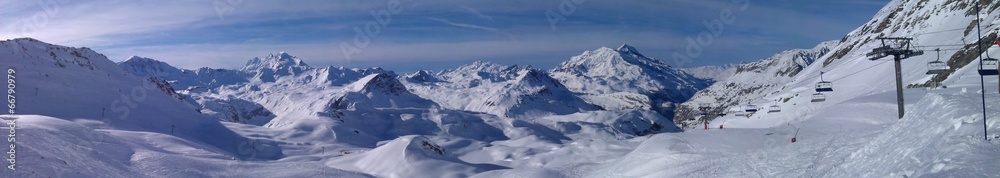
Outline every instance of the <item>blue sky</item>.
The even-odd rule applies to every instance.
[[[182,68],[237,68],[252,58],[284,51],[303,59],[312,66],[381,67],[404,73],[422,69],[437,70],[452,68],[478,60],[490,61],[510,65],[528,65],[548,69],[586,50],[630,44],[648,56],[666,61],[672,65],[686,67],[735,63],[761,59],[785,49],[810,48],[822,41],[837,40],[869,20],[889,0],[837,0],[815,1],[788,0],[701,0],[624,1],[604,0],[518,0],[496,1],[474,0],[295,0],[289,1],[267,0],[187,0],[165,1],[129,0],[84,1],[56,0],[27,1],[2,0],[0,6],[8,10],[0,11],[0,38],[31,37],[54,44],[90,47],[116,61],[135,55],[158,59]],[[702,22],[717,20],[724,11],[732,12],[733,22],[725,25],[717,37],[690,61],[673,61],[672,53],[685,53],[688,39],[710,31]],[[371,13],[387,12],[392,18],[381,23]],[[355,28],[365,31],[366,25],[371,32],[359,36]],[[365,45],[364,37],[369,37],[370,41]]]

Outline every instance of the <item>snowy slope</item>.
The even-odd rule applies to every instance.
[[[679,69],[697,78],[716,81],[722,81],[735,74],[736,70],[736,65],[732,64],[724,64],[726,65],[714,66],[706,66],[686,68]]]
[[[480,165],[468,163],[457,158],[446,149],[436,144],[432,141],[422,136],[403,136],[382,145],[369,151],[358,154],[349,155],[332,161],[326,164],[347,170],[352,170],[362,172],[369,172],[381,177],[427,177],[431,178],[444,177],[467,177],[481,172],[503,168],[495,165]],[[438,171],[440,170],[450,170],[448,171]]]
[[[215,155],[236,155],[238,151],[236,146],[248,139],[231,131],[218,122],[197,112],[196,108],[178,98],[161,83],[127,73],[105,57],[87,48],[75,48],[53,45],[27,38],[0,41],[0,64],[15,70],[17,106],[14,110],[19,114],[41,115],[76,122],[67,127],[85,127],[89,129],[104,129],[125,132],[133,132],[165,135],[184,140],[188,146],[195,147]],[[26,151],[22,153],[39,155],[40,159],[61,157],[65,154],[82,156],[87,154],[78,150],[50,150],[52,145],[39,144],[32,148],[28,145],[28,150],[47,150],[38,152]],[[105,136],[98,135],[86,140],[82,148],[97,149],[92,142],[100,143]],[[261,151],[262,159],[272,159],[281,154],[279,150]],[[27,166],[23,173],[34,172],[38,173],[50,170],[44,167]],[[115,152],[119,156],[139,156],[126,152]],[[100,155],[93,155],[90,159],[100,158]],[[57,130],[71,128],[53,127]],[[54,139],[72,139],[67,137]],[[107,149],[112,152],[117,149]]]
[[[807,106],[820,106],[887,90],[894,90],[895,84],[891,57],[886,57],[876,61],[870,61],[866,54],[883,44],[876,37],[910,37],[915,39],[910,49],[923,50],[926,54],[909,58],[902,62],[903,85],[907,88],[918,88],[932,86],[940,86],[942,81],[949,80],[956,71],[950,69],[947,73],[935,75],[926,75],[928,62],[938,60],[935,49],[942,48],[940,60],[946,62],[951,69],[963,68],[970,64],[978,64],[976,47],[977,31],[975,27],[975,10],[968,2],[939,0],[926,1],[893,1],[888,4],[867,23],[848,34],[833,46],[828,46],[829,52],[817,58],[814,64],[805,67],[793,77],[771,82],[763,82],[753,79],[764,78],[771,81],[770,73],[733,78],[715,84],[712,89],[705,90],[684,105],[688,112],[678,112],[677,119],[696,119],[694,108],[701,103],[710,103],[715,105],[713,109],[716,113],[742,110],[749,105],[765,108],[775,104],[775,100],[781,100],[777,105],[786,109]],[[994,12],[1000,5],[996,3],[983,4],[983,39],[985,46],[993,46],[993,42],[996,37],[996,25],[998,14]],[[821,81],[820,72],[825,72],[824,79],[833,82],[835,92],[825,93],[829,101],[821,103],[808,103],[815,84]],[[754,118],[786,117],[800,117],[801,114],[779,113],[768,113],[761,111],[754,114]],[[701,119],[688,121],[688,124],[700,123]],[[763,68],[767,70],[779,70],[771,68]],[[707,120],[715,117],[710,115]]]
[[[984,141],[980,92],[987,92],[987,130],[997,134],[997,96],[997,77],[985,77],[987,91],[979,91],[979,77],[976,71],[978,61],[972,45],[962,45],[962,38],[973,42],[977,36],[970,24],[975,18],[974,10],[966,1],[896,1],[891,2],[868,23],[848,35],[813,63],[802,68],[798,75],[772,84],[776,87],[756,89],[752,92],[740,92],[727,98],[696,97],[685,105],[697,107],[697,103],[716,103],[720,101],[738,101],[743,103],[722,103],[718,110],[743,110],[742,105],[751,104],[765,108],[749,117],[724,116],[715,119],[708,125],[711,130],[694,129],[684,133],[656,135],[620,159],[593,167],[599,169],[583,174],[598,177],[703,177],[708,176],[743,177],[996,177],[998,162],[991,159],[999,148],[996,134],[990,135],[991,141]],[[945,75],[931,76],[925,74],[927,62],[937,59],[933,51],[903,61],[903,83],[908,86],[905,93],[907,113],[902,119],[896,119],[895,88],[891,61],[869,61],[865,54],[882,44],[873,39],[879,36],[915,37],[916,49],[926,50],[930,47],[957,46],[952,49],[942,48],[942,61],[948,61],[953,70]],[[821,72],[826,72],[825,79],[834,83],[834,91],[827,94],[827,102],[813,103],[808,99]],[[994,2],[983,5],[986,22],[996,22],[998,14],[994,11],[1000,4]],[[985,23],[983,41],[993,41],[995,27]],[[766,107],[779,98],[785,98],[777,104],[782,108],[781,112],[767,113]],[[940,81],[947,89],[916,88]],[[997,47],[988,43],[990,56],[1000,55]],[[735,87],[715,91],[730,92],[754,88]],[[799,129],[797,143],[788,142]],[[745,78],[740,80],[752,84],[754,80]],[[715,85],[728,85],[721,82]]]
[[[716,110],[743,110],[743,105],[751,104],[765,108],[749,117],[724,116],[712,120],[708,130],[691,129],[683,133],[666,133],[653,136],[625,152],[611,153],[622,158],[608,161],[594,161],[598,165],[584,165],[580,167],[547,167],[539,169],[503,170],[487,172],[481,175],[504,177],[533,176],[579,177],[998,177],[996,154],[1000,138],[997,134],[990,135],[991,141],[984,141],[980,92],[987,92],[987,127],[990,133],[998,133],[995,104],[999,98],[997,77],[985,77],[987,91],[980,91],[980,78],[976,72],[978,60],[971,46],[961,45],[964,37],[968,42],[976,39],[975,31],[969,27],[975,15],[967,1],[903,1],[891,2],[869,22],[829,47],[827,54],[813,55],[814,63],[800,66],[797,76],[771,77],[789,65],[760,65],[738,81],[727,79],[737,86],[727,89],[706,90],[684,105],[697,108],[698,103],[716,103]],[[914,37],[918,50],[943,45],[958,47],[942,51],[942,61],[948,61],[953,70],[946,75],[928,76],[926,63],[937,58],[932,51],[903,61],[903,82],[909,86],[905,93],[907,113],[903,119],[896,119],[893,71],[890,61],[869,61],[865,54],[880,45],[874,38],[880,36]],[[809,100],[821,72],[826,72],[825,79],[834,83],[834,91],[827,94],[827,102],[814,103]],[[983,4],[986,22],[996,22],[998,2]],[[984,41],[992,41],[994,26],[984,25]],[[782,112],[767,113],[767,108],[780,98],[784,98],[778,104]],[[918,88],[930,82],[939,82],[948,89]],[[990,56],[1000,55],[998,48],[988,43]],[[721,96],[730,92],[729,97],[715,98],[705,96]],[[797,133],[797,143],[789,142]],[[722,80],[715,86],[727,86]]]
[[[17,71],[16,76],[19,83],[16,96],[26,98],[18,102],[17,114],[35,114],[74,120],[79,119],[93,121],[93,127],[164,133],[171,133],[172,129],[177,136],[200,141],[219,147],[229,147],[241,138],[217,123],[206,119],[191,105],[183,101],[161,85],[152,80],[131,75],[102,55],[87,48],[75,48],[53,45],[27,38],[0,41],[0,56],[5,67],[11,67]],[[208,138],[204,134],[215,135]]]
[[[208,97],[201,95],[190,95],[194,93],[202,92],[224,85],[230,85],[248,82],[248,77],[247,73],[235,70],[202,68],[194,71],[174,67],[164,62],[149,58],[134,56],[116,64],[126,71],[135,75],[149,78],[156,81],[165,81],[171,90],[181,99],[190,104],[195,106],[198,112],[226,121],[262,125],[270,121],[274,115],[257,103],[233,97]]]
[[[914,110],[901,120],[895,120],[892,113],[882,114],[879,110],[892,109],[892,102],[881,102],[877,99],[891,99],[895,94],[888,92],[874,95],[870,98],[848,101],[843,105],[828,109],[820,114],[806,116],[801,122],[794,122],[789,125],[763,129],[731,129],[703,131],[694,131],[682,134],[663,134],[655,136],[622,158],[589,173],[594,176],[631,177],[721,176],[782,177],[918,177],[922,176],[939,177],[994,177],[1000,175],[994,168],[1000,164],[994,159],[1000,146],[994,133],[992,141],[983,141],[979,98],[977,93],[963,93],[957,89],[934,91],[913,96],[921,100],[910,103]],[[789,142],[795,133],[800,128],[796,143]],[[992,119],[988,124],[996,127],[1000,120]],[[990,115],[998,115],[994,106],[990,106]],[[993,94],[990,103],[994,103],[999,95]],[[863,105],[868,107],[850,107],[846,104]],[[995,127],[991,127],[991,132],[1000,131]],[[843,117],[848,113],[854,117]]]
[[[462,66],[456,69],[446,70],[434,75],[424,71],[419,71],[405,76],[401,79],[413,93],[441,104],[443,108],[487,113],[507,117],[536,117],[540,115],[558,115],[569,114],[584,111],[591,111],[600,109],[599,107],[589,104],[569,90],[560,82],[548,76],[546,72],[526,66],[506,66],[494,63],[482,61],[478,61],[472,64]]]
[[[675,122],[684,125],[696,125],[702,123],[704,119],[712,120],[712,115],[702,118],[698,116],[702,113],[699,109],[701,103],[707,103],[717,106],[737,106],[744,105],[750,102],[766,102],[763,97],[772,101],[764,106],[775,105],[775,100],[783,100],[788,96],[768,96],[782,89],[798,75],[803,69],[812,64],[826,54],[839,43],[835,41],[823,42],[812,49],[796,49],[783,51],[769,58],[754,62],[739,65],[734,67],[732,76],[717,82],[705,89],[700,91],[680,107],[675,115]],[[711,113],[728,112],[725,108],[717,107]],[[755,101],[749,99],[759,99]]]
[[[1000,96],[994,86],[980,92],[976,67],[971,45],[943,51],[942,56],[956,69],[945,75],[926,76],[926,63],[936,55],[922,55],[903,61],[904,84],[914,86],[905,91],[907,114],[902,120],[895,117],[895,97],[891,63],[868,60],[864,54],[878,46],[874,36],[910,36],[916,38],[917,48],[961,43],[961,38],[976,39],[975,33],[966,32],[972,19],[964,2],[939,0],[891,1],[874,19],[839,41],[820,44],[816,48],[784,51],[774,57],[734,67],[734,75],[697,94],[708,82],[641,54],[634,47],[602,48],[574,57],[549,72],[521,66],[507,66],[482,62],[436,73],[425,71],[402,75],[378,68],[312,67],[290,54],[280,53],[252,59],[242,69],[176,69],[150,59],[131,59],[115,65],[98,54],[86,49],[61,47],[28,40],[4,42],[1,59],[18,65],[27,82],[19,92],[29,94],[39,87],[38,103],[25,102],[24,113],[44,115],[17,115],[25,125],[23,161],[26,170],[18,177],[91,177],[103,175],[119,177],[643,177],[997,177],[1000,132],[997,107]],[[690,128],[683,133],[663,111],[672,111],[673,104],[686,101],[679,112],[702,103],[717,103],[717,111],[740,110],[743,105],[771,106],[777,98],[782,112],[759,111],[748,117],[725,116],[712,119],[707,130]],[[115,91],[138,87],[150,92],[130,113],[140,115],[124,121],[100,119],[100,107],[115,105],[113,100],[130,94]],[[835,85],[826,102],[816,103],[808,101],[820,72]],[[987,128],[993,141],[982,141],[981,92],[987,93]],[[920,88],[936,81],[948,88]],[[999,85],[996,77],[986,77],[987,86]],[[996,11],[987,10],[988,22],[996,21]],[[1000,48],[992,47],[988,54],[1000,56]],[[162,125],[178,125],[174,133]],[[991,26],[983,36],[994,38]],[[52,106],[70,109],[63,110],[39,109]],[[81,90],[54,90],[73,87]],[[998,2],[985,7],[998,8]]]
[[[708,85],[708,81],[694,77],[663,62],[643,55],[632,46],[626,44],[616,49],[604,47],[591,51],[587,51],[564,62],[550,71],[550,75],[564,84],[573,92],[589,94],[585,98],[591,103],[596,104],[608,109],[619,109],[623,110],[636,109],[651,109],[667,116],[673,116],[674,104],[686,101],[698,91]]]

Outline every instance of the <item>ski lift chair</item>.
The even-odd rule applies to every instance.
[[[754,105],[748,105],[745,107],[745,111],[749,113],[753,113],[758,111],[758,107]]]
[[[826,96],[824,94],[820,93],[816,93],[812,95],[811,102],[822,102],[826,101]]]
[[[928,72],[925,74],[932,75],[944,73],[948,71],[948,67],[946,63],[940,61],[940,49],[935,49],[938,55],[938,57],[936,61],[929,62],[928,65]]]
[[[925,74],[931,75],[944,73],[948,71],[948,67],[944,62],[938,61],[928,62],[928,72]]]
[[[820,75],[821,81],[816,84],[816,88],[815,91],[818,92],[831,92],[833,91],[832,86],[832,82],[825,81],[823,78],[823,72],[821,72],[821,77]]]
[[[773,105],[769,107],[769,109],[768,113],[782,112],[781,111],[781,110],[780,106],[776,105]]]
[[[816,92],[829,92],[833,91],[832,86],[832,82],[829,82],[823,81],[816,84]]]
[[[982,60],[982,65],[979,70],[979,74],[985,76],[993,76],[998,75],[998,60],[994,58],[987,58]]]

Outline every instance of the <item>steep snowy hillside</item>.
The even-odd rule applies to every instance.
[[[716,117],[718,113],[726,112],[739,114],[749,106],[758,107],[761,111],[750,114],[757,118],[771,118],[800,117],[801,113],[766,113],[769,106],[788,107],[798,105],[810,105],[819,106],[886,90],[894,90],[895,84],[894,71],[890,56],[872,62],[867,54],[884,44],[877,37],[895,37],[914,38],[909,49],[922,50],[925,54],[908,58],[902,61],[902,75],[905,88],[917,88],[943,86],[942,82],[952,78],[957,69],[973,64],[978,65],[977,44],[976,13],[973,5],[965,1],[935,0],[921,1],[892,1],[881,10],[871,21],[851,32],[833,46],[828,46],[829,52],[817,58],[814,64],[804,68],[793,77],[761,84],[756,79],[769,78],[774,72],[764,73],[760,75],[749,74],[745,77],[734,77],[716,84],[709,89],[702,92],[684,105],[686,112],[679,112],[675,119],[688,119],[688,125],[701,123],[703,119],[691,120],[698,118],[696,108],[702,103],[712,104],[714,113],[705,118],[710,120]],[[994,46],[999,13],[995,11],[1000,7],[1000,3],[992,2],[982,2],[982,37],[984,46]],[[815,85],[823,81],[832,82],[834,92],[824,92],[825,102],[810,103]],[[948,70],[941,74],[927,75],[929,63],[937,60],[947,63]],[[767,66],[764,70],[780,71],[783,66]],[[941,49],[939,58],[935,49]],[[899,44],[890,40],[889,45]],[[829,45],[829,41],[819,46]],[[988,48],[983,50],[994,50],[997,48]],[[821,80],[820,73],[825,73]]]
[[[707,66],[688,68],[679,69],[697,78],[716,81],[722,81],[734,75],[736,70],[737,65],[731,64],[727,64],[719,66]]]
[[[441,104],[444,108],[488,113],[508,117],[535,117],[554,114],[559,115],[575,113],[583,111],[591,111],[600,109],[599,107],[589,104],[575,95],[558,81],[550,77],[543,71],[526,66],[506,66],[490,62],[478,61],[472,64],[463,66],[456,69],[446,70],[434,75],[421,71],[407,75],[402,78],[412,92]]]
[[[188,146],[196,147],[210,154],[221,155],[238,155],[237,145],[250,139],[235,133],[218,122],[197,112],[196,108],[175,96],[170,87],[159,81],[132,75],[116,65],[104,56],[86,48],[74,48],[49,44],[28,38],[0,41],[0,63],[4,68],[13,70],[15,86],[16,108],[9,108],[5,104],[4,111],[11,109],[18,114],[54,117],[74,122],[75,127],[85,127],[89,130],[111,130],[141,134],[151,134],[186,140]],[[107,138],[102,134],[75,135],[81,139],[62,140],[78,144],[87,149],[74,149],[52,150],[55,145],[40,144],[27,140],[18,143],[33,142],[19,147],[18,153],[36,155],[36,157],[18,157],[25,163],[35,163],[49,162],[41,159],[58,160],[68,160],[88,154],[92,151],[105,152],[96,150]],[[53,170],[52,165],[44,166],[25,166],[22,173],[29,177],[48,177],[39,175],[27,175],[32,172],[36,174]],[[281,154],[278,150],[260,152],[262,159],[272,159]],[[134,152],[125,151],[112,153],[117,157],[142,157]],[[83,167],[94,162],[75,162],[72,166]],[[98,176],[97,172],[81,172],[82,175]],[[115,171],[129,171],[118,166]]]
[[[772,83],[744,86],[762,82],[753,78],[771,78],[776,73],[744,74],[753,77],[732,77],[716,84],[686,103],[686,107],[698,107],[700,103],[712,103],[716,113],[731,111],[729,115],[716,118],[708,124],[708,130],[696,129],[680,134],[661,134],[649,139],[622,158],[599,166],[587,175],[618,177],[748,176],[772,177],[1000,177],[995,168],[1000,162],[984,158],[996,156],[1000,139],[996,109],[998,80],[996,76],[984,76],[986,90],[980,89],[979,56],[998,56],[1000,52],[995,45],[999,3],[984,1],[982,5],[983,33],[979,36],[975,24],[975,7],[968,1],[934,0],[893,0],[868,23],[847,35],[813,63],[802,68],[797,75],[782,78]],[[866,54],[883,45],[876,37],[899,37],[914,38],[911,49],[924,50],[926,54],[902,60],[902,71],[906,114],[899,120],[896,115],[896,104],[894,70],[890,57],[873,61]],[[948,63],[949,70],[942,74],[928,75],[928,62],[938,60],[934,48],[941,48],[941,61]],[[822,81],[832,82],[833,91],[824,93],[826,101],[812,102],[816,84]],[[747,116],[733,116],[746,110],[748,104],[760,109]],[[762,65],[761,71],[781,71],[785,66]],[[975,44],[979,37],[983,38],[984,54],[979,54]],[[986,112],[982,110],[981,93],[986,93]],[[776,99],[780,111],[768,112]],[[988,142],[984,140],[984,129],[990,133]]]
[[[698,109],[702,103],[709,103],[713,105],[736,106],[747,104],[748,99],[767,96],[776,91],[780,90],[804,69],[829,52],[831,48],[839,44],[835,41],[827,41],[811,49],[794,49],[781,52],[769,58],[760,61],[738,65],[733,70],[733,75],[723,80],[718,81],[710,87],[700,91],[686,103],[679,108],[675,116],[675,123],[691,126],[698,125],[706,119],[711,120],[715,114],[729,111],[718,107],[711,111],[712,114],[705,117],[699,117],[702,112]],[[782,103],[784,98],[776,97],[775,99]],[[776,105],[774,100],[766,106]],[[761,99],[753,102],[761,102]]]
[[[654,177],[713,176],[736,177],[744,176],[765,177],[928,177],[995,177],[1000,175],[994,167],[1000,166],[1000,162],[993,159],[1000,149],[999,120],[992,117],[988,122],[991,141],[984,141],[980,98],[978,93],[964,92],[960,88],[912,92],[906,96],[914,100],[908,103],[913,110],[901,119],[896,119],[894,113],[885,111],[894,109],[894,92],[888,91],[857,98],[815,112],[788,124],[769,128],[741,128],[756,122],[775,122],[756,118],[750,122],[736,123],[737,117],[727,123],[725,129],[714,129],[723,122],[714,122],[710,131],[694,130],[680,134],[663,134],[652,137],[620,159],[598,166],[584,175],[620,177]],[[987,115],[994,116],[1000,114],[996,105],[989,105]],[[978,80],[954,84],[977,88]],[[1000,95],[989,94],[988,103],[998,103]],[[791,138],[797,138],[797,142],[791,142]]]
[[[159,85],[156,81],[132,75],[101,55],[87,48],[73,48],[49,44],[28,38],[1,41],[0,51],[4,66],[15,70],[18,83],[17,95],[25,99],[18,102],[17,112],[23,114],[35,114],[63,118],[71,118],[98,121],[96,127],[167,133],[175,132],[179,135],[194,139],[237,139],[231,132],[226,136],[225,128],[217,123],[207,120],[198,113],[195,107],[174,96],[170,87]],[[202,136],[197,130],[208,132],[218,132],[215,138]]]
[[[694,77],[682,71],[671,67],[662,61],[646,57],[633,47],[626,44],[616,49],[603,47],[592,51],[587,51],[564,62],[550,71],[550,75],[561,82],[574,92],[590,94],[584,97],[591,103],[596,104],[608,109],[620,110],[639,109],[651,109],[657,111],[666,116],[673,116],[674,104],[686,101],[699,90],[707,87],[708,81]]]

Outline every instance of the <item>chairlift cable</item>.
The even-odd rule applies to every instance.
[[[949,47],[960,46],[963,48],[948,48],[944,49],[936,48],[936,51],[954,51],[965,50],[964,46],[966,46],[969,44],[945,44],[943,45],[910,45],[910,47],[915,48],[940,47]],[[882,62],[854,72],[849,74],[829,81],[829,82],[833,82],[841,80],[871,69],[879,66],[890,61],[891,60],[887,60]],[[963,30],[968,29],[965,27],[960,28],[948,29],[943,30],[935,31],[920,33],[910,34],[918,37],[922,35],[940,33],[952,31]],[[816,76],[812,76],[814,77],[805,78],[796,82],[791,85],[784,85],[786,86],[790,86],[799,85],[803,83],[801,82],[809,81],[816,78]],[[755,100],[766,98],[767,95],[747,100],[747,102],[751,102]],[[812,90],[806,90],[794,93],[796,95],[804,93],[811,91]],[[821,70],[821,74],[818,76],[823,82],[822,76],[823,72]],[[838,66],[834,68],[835,69],[842,67]],[[992,27],[994,25],[991,25],[986,28]],[[978,42],[982,43],[981,38]],[[832,71],[834,69],[831,69],[828,71]],[[940,57],[937,59],[940,60]]]

